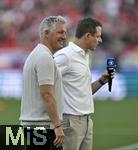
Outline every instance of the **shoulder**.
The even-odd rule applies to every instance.
[[[69,45],[57,51],[54,55],[54,57],[59,57],[57,56],[64,55],[66,57],[70,57],[70,56],[72,52],[72,49]]]
[[[37,52],[37,54],[35,58],[34,62],[36,66],[36,67],[41,68],[52,68],[53,67],[55,63],[53,58],[51,54],[48,53],[50,52],[38,50],[40,52]]]
[[[53,57],[52,55],[47,49],[41,48],[37,48],[33,51],[36,51],[34,52],[37,58],[38,59],[42,59],[42,61],[46,59],[51,59],[52,61]]]
[[[65,54],[66,55],[68,50],[68,46],[66,47],[65,47],[57,51],[54,55],[54,57],[56,57],[61,54]]]

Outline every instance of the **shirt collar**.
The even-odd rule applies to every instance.
[[[37,45],[44,49],[53,57],[53,55],[49,48],[45,45],[41,43],[40,43]]]
[[[86,56],[86,52],[81,48],[79,46],[72,42],[69,42],[69,46],[71,46],[74,51],[78,52],[84,56]]]

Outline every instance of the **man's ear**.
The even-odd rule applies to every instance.
[[[49,31],[47,29],[45,32],[45,37],[49,37],[48,36]]]
[[[85,32],[85,37],[86,39],[90,37],[91,35],[92,37],[91,33],[87,32],[86,34]]]

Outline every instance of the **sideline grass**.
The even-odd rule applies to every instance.
[[[19,124],[19,120],[20,108],[20,102],[19,100],[11,99],[4,99],[0,98],[0,125],[15,125]]]
[[[134,144],[138,142],[138,108],[137,110],[138,104],[138,100],[129,99],[125,99],[125,100],[117,102],[113,101],[95,101],[95,114],[93,115],[94,129],[94,144],[93,146],[94,150],[107,150],[111,148],[120,147],[125,145]]]
[[[138,100],[130,99],[124,99],[126,100],[115,102],[117,101],[106,100],[108,101],[95,101],[95,112],[92,117],[93,118],[94,128],[94,133],[93,150],[108,150],[112,148],[120,147],[133,144],[138,143]],[[0,98],[0,125],[10,125],[19,124],[18,118],[19,120],[20,106],[20,101],[16,100],[1,100]]]

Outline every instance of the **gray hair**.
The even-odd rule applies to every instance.
[[[44,39],[45,35],[45,31],[47,31],[51,29],[52,29],[52,28],[56,23],[60,22],[64,24],[66,23],[66,20],[61,16],[50,16],[45,18],[44,18],[40,24],[39,29],[39,33],[40,39]]]

